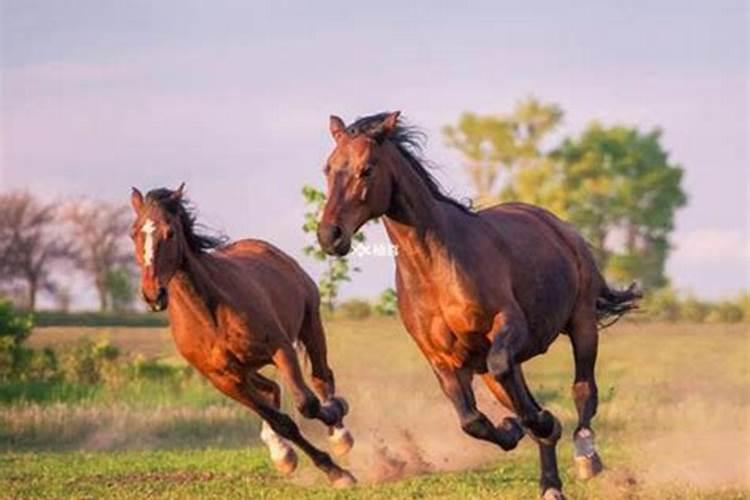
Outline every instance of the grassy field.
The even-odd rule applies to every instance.
[[[527,439],[511,454],[463,436],[429,369],[396,320],[379,318],[362,321],[335,321],[328,324],[331,358],[340,391],[353,407],[347,422],[358,442],[345,464],[360,478],[360,487],[342,493],[329,489],[321,475],[305,461],[291,479],[277,476],[257,440],[258,420],[222,397],[195,376],[167,386],[154,381],[131,387],[96,387],[83,391],[55,388],[5,397],[0,408],[0,497],[111,498],[533,498],[538,494],[536,449]],[[750,498],[750,334],[746,325],[621,324],[602,335],[598,372],[601,402],[594,426],[607,471],[586,484],[573,478],[571,441],[576,416],[569,394],[573,363],[567,338],[561,338],[546,355],[527,363],[526,370],[532,388],[544,405],[560,417],[567,432],[557,452],[568,498]],[[31,345],[60,347],[82,336],[107,336],[125,352],[179,363],[166,328],[127,329],[39,328],[30,339]],[[477,383],[480,405],[493,419],[500,419],[504,412]],[[325,441],[318,426],[303,422],[304,431],[320,444]]]

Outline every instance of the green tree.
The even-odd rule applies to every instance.
[[[559,107],[553,104],[545,104],[533,98],[529,98],[518,103],[510,114],[479,115],[469,112],[464,113],[459,119],[457,124],[444,127],[443,132],[447,145],[459,151],[464,157],[466,169],[475,190],[475,201],[479,206],[498,202],[498,184],[506,177],[512,177],[516,172],[541,168],[540,163],[546,160],[542,150],[544,140],[558,127],[562,120],[563,114]],[[515,195],[510,189],[504,196],[514,199],[524,195]],[[514,182],[510,182],[505,188],[513,187]]]
[[[18,375],[22,370],[22,366],[28,358],[28,349],[24,348],[23,343],[30,334],[33,324],[31,315],[17,312],[12,303],[8,300],[0,298],[0,380],[4,380]]]
[[[377,301],[374,307],[375,312],[380,315],[387,316],[395,316],[398,310],[397,297],[396,291],[392,288],[388,288],[382,292]]]
[[[109,303],[114,311],[119,312],[130,310],[136,297],[135,288],[133,284],[133,276],[129,269],[125,267],[119,267],[108,272],[106,276],[105,283],[106,289],[109,296]]]
[[[351,272],[358,272],[359,268],[351,266],[349,260],[346,256],[340,256],[332,257],[327,255],[318,244],[317,239],[303,248],[305,254],[320,262],[325,262],[326,267],[318,282],[319,289],[322,303],[332,311],[335,307],[341,285],[345,282],[351,281]],[[302,228],[305,233],[315,235],[318,228],[319,218],[326,200],[326,194],[309,185],[304,185],[302,191],[303,197],[308,208],[304,215],[304,223]],[[361,231],[353,236],[353,241],[357,243],[364,243],[365,237]]]
[[[681,186],[683,168],[670,162],[661,144],[661,133],[658,129],[644,134],[635,128],[619,126],[604,127],[594,122],[579,137],[566,139],[557,147],[546,151],[547,140],[562,121],[563,113],[557,106],[529,99],[520,102],[509,114],[490,115],[462,114],[457,125],[445,127],[444,132],[448,144],[462,153],[480,205],[496,201],[521,201],[545,207],[576,226],[592,244],[595,255],[611,280],[618,282],[640,281],[645,288],[661,287],[667,284],[664,267],[670,250],[669,236],[674,227],[674,213],[687,202]]]
[[[639,280],[645,288],[661,287],[667,284],[664,268],[670,248],[668,237],[674,228],[674,215],[677,209],[685,205],[687,198],[681,186],[683,171],[681,167],[669,161],[668,154],[660,144],[661,131],[657,129],[644,134],[635,128],[620,126],[606,127],[593,123],[578,138],[565,140],[551,157],[558,162],[559,172],[554,175],[561,181],[561,191],[564,195],[562,215],[582,231],[593,245],[600,263],[604,266],[610,278],[619,282]],[[622,242],[614,248],[607,248],[608,240],[617,235]]]

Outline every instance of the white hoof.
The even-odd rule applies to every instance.
[[[579,479],[584,480],[590,479],[599,474],[604,469],[603,464],[597,452],[595,451],[590,456],[575,456],[574,458],[575,466]]]
[[[277,457],[272,457],[273,464],[278,472],[283,475],[289,475],[293,473],[296,469],[298,464],[298,457],[296,453],[292,447],[288,447],[284,456],[276,458]]]
[[[559,489],[555,488],[547,488],[541,496],[542,500],[565,500],[563,493]]]
[[[298,458],[296,453],[292,447],[286,441],[273,431],[271,427],[264,421],[262,425],[260,436],[261,440],[265,443],[269,450],[271,459],[275,467],[280,473],[285,475],[290,474],[295,470],[298,464]]]
[[[337,456],[344,456],[353,448],[354,440],[349,430],[344,427],[334,427],[329,438],[332,453]]]
[[[352,487],[356,485],[357,481],[355,477],[348,471],[342,469],[340,474],[336,478],[331,481],[332,486],[337,489],[343,489]]]
[[[603,464],[595,448],[593,431],[585,428],[580,430],[575,434],[574,439],[575,450],[574,461],[578,477],[582,480],[587,480],[599,474],[603,469]]]

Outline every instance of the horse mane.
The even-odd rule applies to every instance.
[[[146,196],[146,201],[154,203],[173,216],[178,217],[183,228],[184,234],[188,246],[194,253],[204,253],[222,246],[228,242],[228,237],[220,233],[211,234],[204,232],[209,229],[197,222],[196,208],[184,197],[178,197],[174,196],[175,191],[165,188],[160,188],[149,191]]]
[[[399,118],[395,128],[388,134],[387,139],[398,149],[412,169],[424,183],[434,198],[452,205],[467,214],[475,215],[470,203],[460,201],[448,194],[429,169],[434,169],[435,165],[424,158],[423,147],[426,137],[425,133],[416,127],[405,124],[402,118]],[[382,125],[385,118],[390,114],[386,112],[376,114],[359,118],[347,127],[347,133],[351,135],[364,134],[370,137],[379,138],[382,133]]]

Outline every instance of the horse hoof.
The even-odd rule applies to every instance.
[[[565,500],[565,496],[563,495],[562,491],[556,488],[548,488],[543,492],[542,497],[541,495],[542,500]]]
[[[335,397],[331,399],[334,403],[338,405],[341,413],[342,420],[344,416],[348,414],[349,410],[349,406],[347,401],[344,398],[340,397]]]
[[[503,431],[508,433],[516,442],[520,441],[525,435],[524,429],[517,419],[512,417],[505,417],[501,423],[501,427]]]
[[[331,484],[334,488],[339,489],[343,489],[352,487],[356,485],[357,481],[355,477],[349,472],[345,470],[341,469],[338,473],[336,477],[332,479]]]
[[[588,480],[599,474],[604,469],[603,464],[597,452],[595,451],[589,455],[579,456],[574,457],[575,464],[578,477],[582,480]]]
[[[339,428],[334,426],[332,433],[329,437],[329,440],[331,444],[331,451],[336,456],[344,456],[352,449],[354,442],[353,437],[349,430],[343,427]]]
[[[292,473],[296,470],[298,463],[298,458],[296,452],[289,446],[283,456],[277,459],[273,459],[274,466],[279,473],[283,475],[288,475]]]

